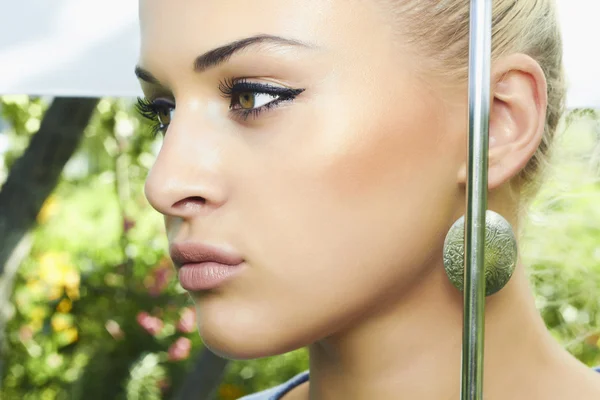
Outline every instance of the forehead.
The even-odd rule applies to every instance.
[[[374,19],[372,1],[358,0],[165,0],[140,0],[140,20],[142,43],[141,50],[142,56],[158,52],[174,61],[173,57],[184,54],[197,54],[239,39],[260,34],[270,34],[317,44],[343,44],[354,41],[366,40],[381,21]]]

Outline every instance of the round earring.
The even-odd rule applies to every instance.
[[[517,258],[517,242],[511,225],[499,214],[490,210],[486,210],[486,222],[484,267],[486,283],[486,296],[492,295],[502,289],[510,279],[516,266]],[[443,261],[445,270],[450,280],[455,287],[462,291],[464,287],[464,259],[465,255],[464,242],[464,224],[465,216],[463,215],[450,228],[445,240],[443,250]]]

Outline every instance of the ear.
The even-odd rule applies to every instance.
[[[543,72],[539,64],[532,58],[524,54],[513,54],[496,61],[491,72],[491,105],[490,114],[488,168],[488,191],[497,188],[518,174],[527,164],[541,143],[545,126],[547,99],[547,83]],[[468,162],[466,158],[459,171],[458,182],[466,184]]]

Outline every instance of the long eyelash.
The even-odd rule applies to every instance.
[[[246,121],[251,115],[254,119],[262,112],[276,106],[282,102],[292,100],[306,89],[295,89],[278,87],[259,83],[249,82],[245,79],[236,79],[230,78],[220,82],[219,89],[225,98],[232,98],[236,94],[247,92],[262,93],[277,96],[277,99],[262,106],[257,108],[248,110],[242,109],[229,109],[237,118]]]
[[[232,78],[227,78],[220,82],[219,85],[219,89],[221,92],[223,97],[231,97],[233,93],[235,83],[239,83],[244,82],[245,84],[245,80],[238,80],[237,82]]]
[[[151,123],[150,127],[152,136],[156,136],[160,133],[162,126],[158,120],[158,111],[156,106],[153,102],[149,100],[144,98],[138,97],[135,107],[137,111],[143,118],[148,119]]]

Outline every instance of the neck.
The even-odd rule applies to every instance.
[[[440,399],[459,399],[462,345],[462,295],[449,282],[441,264],[432,266],[431,273],[409,292],[390,301],[388,305],[369,310],[370,314],[335,334],[310,346],[310,400],[385,398]],[[501,291],[486,299],[485,314],[484,383],[486,398],[511,398],[507,393],[507,388],[518,390],[520,384],[527,387],[532,372],[564,360],[563,351],[549,334],[536,308],[523,267],[519,262],[511,281]]]

